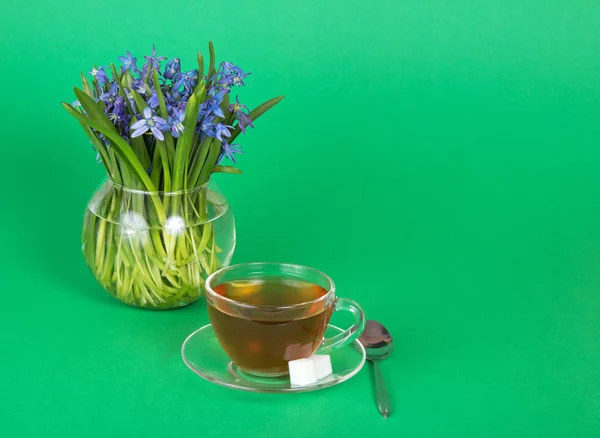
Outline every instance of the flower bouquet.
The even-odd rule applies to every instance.
[[[235,163],[235,154],[241,153],[240,146],[233,142],[261,115],[284,97],[271,99],[251,111],[236,98],[230,102],[232,88],[243,86],[248,74],[229,62],[223,62],[216,66],[213,45],[209,43],[209,60],[206,74],[202,53],[197,53],[198,69],[183,72],[178,57],[170,60],[157,56],[155,48],[140,69],[131,53],[119,58],[123,66],[95,67],[91,69],[91,82],[82,74],[82,89],[75,88],[77,101],[62,105],[83,127],[107,173],[107,180],[91,199],[85,216],[82,237],[84,257],[92,272],[101,285],[118,299],[130,305],[158,309],[176,308],[189,304],[201,296],[204,279],[217,269],[229,263],[236,242],[233,218],[226,200],[210,180],[213,172],[241,173],[237,168],[222,164],[226,158]]]

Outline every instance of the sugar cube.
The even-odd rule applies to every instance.
[[[317,382],[316,372],[313,360],[310,358],[306,359],[301,359],[293,360],[288,362],[290,381],[292,386],[304,386],[312,384]]]
[[[331,359],[329,355],[315,355],[310,358],[314,361],[313,362],[317,379],[321,379],[332,374],[332,370]]]

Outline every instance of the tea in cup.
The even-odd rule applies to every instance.
[[[233,363],[244,372],[261,377],[288,375],[288,361],[309,357],[315,353],[327,354],[352,342],[361,334],[365,324],[364,312],[356,302],[345,298],[337,298],[333,281],[320,271],[304,266],[276,263],[248,263],[231,266],[217,271],[206,280],[206,295],[209,319],[220,344]],[[323,338],[331,316],[334,311],[349,311],[354,319],[351,327],[331,338]]]

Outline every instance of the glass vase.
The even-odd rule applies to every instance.
[[[129,305],[151,309],[173,309],[188,305],[203,295],[204,282],[210,274],[229,264],[235,247],[235,227],[233,215],[225,198],[213,182],[192,189],[175,192],[150,192],[128,188],[108,180],[95,193],[89,203],[84,219],[82,238],[82,246],[84,257],[92,273],[103,288],[116,298]]]

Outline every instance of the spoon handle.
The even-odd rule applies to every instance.
[[[384,418],[387,418],[390,414],[390,403],[388,394],[379,365],[379,361],[373,361],[373,366],[375,379],[376,395],[378,406],[379,411]]]

